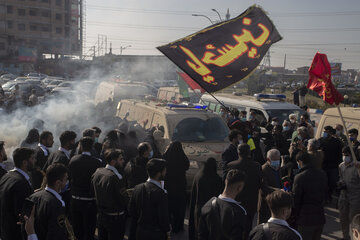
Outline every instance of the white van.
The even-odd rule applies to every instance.
[[[256,94],[253,96],[243,95],[225,94],[222,93],[218,94],[213,95],[227,107],[231,109],[237,109],[240,111],[247,111],[247,118],[249,118],[250,112],[253,111],[256,113],[256,118],[260,123],[268,121],[269,117],[277,117],[281,124],[284,120],[288,120],[289,115],[293,113],[297,116],[298,120],[305,111],[299,107],[293,104],[286,102],[285,101],[286,96],[281,94]],[[205,94],[200,98],[200,103],[207,105],[209,109],[217,113],[219,113],[221,106],[221,104],[217,101],[209,94]]]
[[[320,138],[322,135],[325,126],[331,126],[335,128],[335,124],[339,124],[343,125],[337,108],[329,108],[324,112],[318,125],[318,126],[315,138]],[[347,129],[348,130],[354,128],[358,130],[360,133],[360,108],[344,107],[342,107],[341,110]]]
[[[145,84],[135,83],[127,83],[111,81],[102,81],[97,88],[94,103],[96,105],[103,102],[110,100],[116,103],[122,99],[142,98],[147,95],[151,95],[151,91]]]
[[[147,122],[145,128],[149,128],[155,126],[163,126],[165,130],[164,137],[166,144],[176,140],[181,142],[185,153],[188,157],[190,161],[190,168],[187,172],[188,187],[190,187],[194,176],[204,162],[210,157],[213,157],[217,160],[220,171],[221,155],[229,143],[227,138],[229,130],[219,115],[213,113],[199,106],[189,105],[162,104],[157,102],[134,100],[121,100],[118,104],[116,116],[123,118],[128,114],[127,121],[135,121],[140,124],[145,121]]]

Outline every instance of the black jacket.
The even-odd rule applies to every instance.
[[[44,177],[42,172],[41,172],[48,159],[50,153],[48,149],[46,149],[48,153],[48,154],[46,157],[44,152],[39,146],[35,149],[36,163],[36,167],[31,173],[31,181],[34,189],[36,189],[40,188]]]
[[[302,226],[306,226],[321,225],[325,224],[324,206],[324,202],[327,191],[327,178],[325,172],[321,170],[316,169],[310,166],[304,166],[295,177],[293,185],[294,202],[295,216],[297,220],[297,225]]]
[[[171,194],[175,193],[176,194],[186,194],[186,190],[187,184],[185,175],[187,170],[188,170],[190,165],[188,157],[187,157],[183,151],[175,152],[169,152],[167,151],[164,155],[164,159],[166,160],[166,164],[167,172],[165,178],[165,189]]]
[[[222,153],[222,157],[223,175],[223,179],[225,179],[227,171],[227,165],[228,163],[236,160],[239,158],[238,153],[237,147],[235,145],[231,144],[225,149],[226,150]]]
[[[213,174],[207,173],[201,170],[195,175],[193,182],[191,193],[190,205],[189,218],[189,240],[197,239],[197,235],[200,217],[201,213],[201,209],[205,204],[209,200],[213,197],[217,196],[222,192],[223,188],[223,183],[221,177],[214,173]]]
[[[63,207],[60,201],[51,193],[45,190],[43,190],[33,194],[29,197],[35,204],[35,231],[37,235],[39,240],[68,240],[68,234],[67,229],[65,223],[65,207]]]
[[[214,197],[209,200],[204,206],[201,211],[201,215],[200,219],[198,240],[226,240],[228,239],[239,240],[243,239],[243,232],[245,227],[246,215],[246,211],[239,204],[233,203]]]
[[[125,179],[119,179],[115,173],[111,170],[104,168],[98,168],[92,176],[91,182],[95,193],[96,201],[99,212],[106,213],[113,213],[125,211],[127,210],[128,197],[126,193],[126,184]]]
[[[235,199],[242,204],[245,208],[248,214],[253,214],[257,211],[258,199],[259,191],[262,185],[263,180],[262,175],[261,165],[259,163],[247,158],[243,160],[240,156],[239,160],[234,161],[228,164],[228,169],[237,169],[245,172],[247,177],[243,191]]]
[[[293,231],[289,228],[285,226],[273,223],[268,223],[269,225],[269,230],[271,234],[272,238],[267,240],[300,240],[300,237]],[[263,225],[262,224],[257,226],[251,231],[249,236],[249,240],[261,240],[265,239],[263,227]]]
[[[16,171],[10,171],[1,178],[0,183],[0,212],[1,238],[8,240],[16,240],[21,239],[21,230],[20,225],[16,225],[19,219],[19,215],[23,206],[24,200],[32,194],[33,190],[29,183],[22,174]]]
[[[0,180],[8,171],[4,169],[1,167],[0,168]]]
[[[70,180],[70,184],[71,194],[78,197],[83,197],[90,198],[94,197],[94,193],[91,184],[91,177],[95,172],[98,168],[102,167],[101,161],[91,156],[86,155],[82,154],[78,154],[73,157],[70,161],[69,166]]]
[[[159,232],[164,234],[170,230],[170,226],[168,214],[168,210],[167,195],[164,190],[160,188],[154,184],[150,182],[145,182],[145,183],[137,185],[134,190],[130,201],[129,208],[129,212],[132,217],[136,219],[137,225],[137,231],[139,235],[139,228],[147,230],[149,232],[154,232],[154,234],[158,234]],[[152,235],[147,238],[151,239]]]
[[[322,138],[320,139],[321,145],[321,149],[322,149],[324,153],[323,168],[324,170],[328,169],[332,169],[336,168],[337,169],[342,160],[342,141],[337,138],[333,137],[329,137],[327,138]]]
[[[68,166],[70,159],[68,159],[64,152],[63,152],[59,150],[54,151],[56,152],[51,153],[49,157],[43,168],[44,171],[46,171],[47,167],[54,163],[61,163],[65,165],[66,166]]]
[[[133,188],[137,185],[146,181],[148,177],[146,169],[146,163],[147,163],[149,159],[147,158],[142,157],[138,156],[127,163],[124,170],[124,174],[127,182],[127,187],[129,188]]]

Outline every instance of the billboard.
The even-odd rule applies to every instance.
[[[20,47],[18,49],[18,57],[19,61],[28,62],[36,62],[37,58],[37,49],[34,48]]]
[[[341,75],[341,71],[342,63],[330,63],[331,68],[331,72],[332,76],[337,75]]]

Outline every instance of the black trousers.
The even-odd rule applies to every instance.
[[[246,217],[246,222],[244,232],[244,238],[242,239],[248,239],[249,237],[250,231],[252,230],[253,226],[253,222],[255,214],[255,212],[249,212],[248,210]]]
[[[168,205],[170,221],[172,226],[172,231],[175,233],[183,230],[184,228],[184,222],[186,207],[186,191],[178,193],[170,192],[168,194]]]
[[[70,209],[71,215],[71,219],[74,232],[75,235],[78,240],[93,240],[94,238],[96,226],[96,217],[97,213],[96,202],[95,200],[91,201],[71,199],[71,205]]]
[[[137,228],[136,235],[136,240],[165,240],[167,239],[167,235],[166,232],[157,231],[149,229],[145,227],[139,225]]]
[[[126,222],[125,214],[118,216],[110,216],[99,212],[98,217],[98,240],[122,240],[124,237]]]

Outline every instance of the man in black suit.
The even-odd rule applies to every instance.
[[[69,226],[68,220],[65,216],[65,203],[62,199],[59,193],[66,185],[68,177],[68,170],[63,164],[55,163],[48,167],[46,172],[47,184],[46,188],[31,195],[29,198],[35,204],[35,232],[38,240],[60,240],[75,239],[68,237],[71,232]]]
[[[36,165],[35,169],[31,172],[31,178],[32,184],[34,189],[37,189],[41,187],[42,181],[44,176],[42,170],[49,157],[50,153],[48,149],[52,147],[54,142],[53,134],[49,131],[45,131],[41,133],[40,137],[40,141],[37,148],[35,150],[36,161]]]
[[[109,149],[105,151],[104,155],[107,165],[103,168],[98,168],[92,177],[92,184],[95,192],[98,214],[98,240],[114,240],[123,239],[125,231],[126,218],[126,214],[125,214],[128,203],[128,195],[126,192],[126,181],[120,173],[124,166],[123,151],[118,149]]]
[[[3,162],[7,160],[7,157],[4,146],[6,144],[2,141],[0,141],[0,180],[7,172],[7,171],[5,167],[5,164]]]
[[[263,180],[261,166],[258,162],[254,161],[250,158],[250,147],[247,143],[243,143],[238,146],[239,159],[231,162],[227,165],[229,169],[236,169],[245,172],[247,179],[244,189],[240,192],[236,198],[236,201],[241,202],[247,212],[246,229],[245,227],[244,233],[245,239],[247,239],[250,232],[252,228],[253,219],[257,211],[258,203],[259,190],[263,185]]]
[[[22,239],[21,228],[17,223],[19,219],[19,215],[23,206],[24,200],[34,192],[30,182],[29,172],[34,168],[36,160],[35,157],[34,150],[27,148],[17,148],[13,153],[13,159],[15,168],[4,175],[0,181],[0,210],[1,232],[1,238],[5,240],[15,240]]]
[[[265,223],[259,225],[252,230],[250,234],[249,240],[271,239],[284,240],[302,240],[301,235],[294,229],[293,229],[288,225],[287,220],[290,217],[293,204],[293,200],[291,194],[280,190],[278,190],[273,192],[266,197],[266,201],[270,209],[271,213],[271,218]]]
[[[242,171],[236,170],[230,170],[226,176],[224,192],[217,197],[212,198],[202,207],[199,228],[199,240],[224,239],[236,239],[240,240],[245,239],[244,234],[246,226],[246,211],[244,207],[240,205],[240,203],[235,200],[236,196],[243,190],[245,183],[246,175]]]
[[[58,150],[50,154],[50,155],[48,159],[43,168],[44,171],[46,171],[47,167],[54,163],[61,163],[65,165],[66,166],[68,166],[70,159],[70,151],[75,148],[75,145],[76,133],[72,131],[64,131],[60,136],[60,143],[61,145]]]
[[[238,159],[238,153],[237,146],[243,142],[241,134],[238,130],[233,130],[229,133],[228,137],[230,144],[225,150],[222,155],[223,175],[223,180],[225,180],[227,171],[227,164]]]
[[[83,137],[79,143],[79,149],[81,153],[71,158],[69,165],[71,196],[72,197],[70,205],[71,205],[70,211],[75,235],[78,240],[92,240],[94,237],[96,226],[96,204],[94,192],[91,187],[91,177],[98,168],[102,167],[101,161],[91,156],[91,152],[93,145],[93,139],[89,137]]]
[[[325,221],[324,205],[328,186],[326,173],[322,170],[314,168],[310,163],[310,157],[308,153],[300,151],[296,156],[296,160],[300,169],[299,173],[295,176],[293,185],[294,203],[294,207],[297,229],[304,239],[320,240]]]
[[[130,215],[137,221],[136,238],[138,240],[146,239],[149,240],[163,240],[167,239],[167,234],[170,230],[170,226],[169,219],[168,210],[167,191],[163,188],[162,181],[166,174],[165,160],[153,158],[146,165],[146,167],[149,178],[146,182],[138,185],[135,188],[130,201],[129,209]]]

